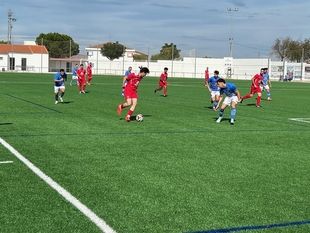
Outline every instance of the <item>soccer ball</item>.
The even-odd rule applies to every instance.
[[[143,115],[142,114],[138,114],[136,117],[136,121],[141,122],[143,121]]]

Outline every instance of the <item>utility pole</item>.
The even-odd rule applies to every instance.
[[[230,30],[229,45],[229,56],[232,57],[232,53],[233,39],[234,39],[233,36],[233,13],[238,11],[240,9],[236,8],[227,8],[227,12],[228,10],[231,14]]]
[[[13,16],[13,12],[9,9],[8,14],[8,34],[7,43],[10,44],[11,44],[12,40],[11,42],[11,35],[12,29],[13,25],[12,27],[12,22],[15,22],[17,19],[13,17],[11,16]]]

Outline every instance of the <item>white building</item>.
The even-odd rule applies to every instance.
[[[29,44],[29,43],[24,45],[12,44],[0,44],[0,71],[5,71],[9,70],[13,71],[34,72],[40,72],[38,73],[48,72],[49,60],[49,55],[47,50],[45,46]]]
[[[214,70],[218,70],[221,77],[237,79],[250,79],[263,68],[269,68],[269,74],[272,79],[279,79],[281,75],[283,78],[288,72],[293,73],[294,79],[303,79],[310,80],[310,65],[305,63],[293,63],[277,61],[273,61],[268,58],[255,58],[235,59],[230,57],[218,58],[207,58],[185,57],[181,60],[170,61],[166,60],[151,61],[147,60],[141,61],[135,61],[134,56],[136,54],[148,55],[138,52],[134,49],[126,47],[124,52],[124,56],[118,59],[111,61],[107,58],[101,55],[100,51],[104,44],[99,44],[84,48],[87,52],[87,61],[93,63],[93,73],[97,74],[118,75],[122,76],[129,66],[132,66],[134,72],[137,72],[139,66],[145,66],[149,68],[152,76],[159,76],[163,71],[164,67],[168,67],[169,77],[204,78],[206,68],[208,67],[211,77]]]

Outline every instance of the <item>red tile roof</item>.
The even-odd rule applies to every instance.
[[[48,52],[45,46],[37,45],[28,45],[10,44],[0,44],[0,54],[16,53],[31,53],[29,54],[35,53],[44,54],[48,54]]]

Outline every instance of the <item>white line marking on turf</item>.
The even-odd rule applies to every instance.
[[[62,196],[79,210],[94,223],[104,232],[107,233],[116,233],[104,220],[99,217],[86,206],[73,196],[66,190],[44,173],[38,168],[23,156],[16,150],[10,145],[0,137],[0,143],[5,147],[20,160],[37,175],[43,180],[51,187],[54,189]]]
[[[290,120],[297,121],[301,122],[310,123],[310,118],[289,118]]]
[[[13,163],[13,161],[0,161],[0,165],[1,164]]]

